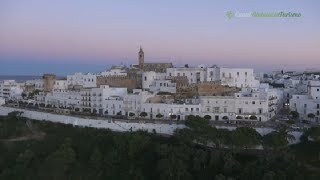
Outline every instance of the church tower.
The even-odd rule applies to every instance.
[[[139,66],[140,69],[143,69],[144,63],[144,53],[142,48],[140,45],[140,49],[138,54]]]

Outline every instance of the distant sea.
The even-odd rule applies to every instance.
[[[18,82],[23,82],[27,80],[42,79],[42,76],[26,75],[0,75],[0,81],[7,80],[16,80]],[[57,79],[61,78],[63,77],[59,77],[58,75]]]

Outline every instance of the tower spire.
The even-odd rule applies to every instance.
[[[140,49],[138,53],[139,67],[141,69],[143,69],[144,63],[144,53],[141,45],[140,44]]]

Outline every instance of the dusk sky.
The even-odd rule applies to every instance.
[[[257,71],[271,71],[283,68],[287,70],[303,70],[307,68],[320,68],[320,0],[270,0],[266,1],[258,0],[222,0],[218,1],[208,0],[160,0],[156,1],[144,0],[107,0],[103,1],[75,0],[0,0],[0,75],[10,74],[31,75],[39,75],[45,72],[49,72],[64,75],[79,71],[86,72],[96,72],[101,71],[112,64],[123,64],[128,65],[137,62],[137,53],[141,44],[144,50],[146,62],[167,62],[171,61],[176,65],[182,65],[187,63],[192,65],[201,64],[211,65],[216,64],[223,67],[245,67],[253,68]],[[281,18],[239,18],[229,19],[225,16],[227,11],[242,12],[294,12],[301,13],[301,17]]]

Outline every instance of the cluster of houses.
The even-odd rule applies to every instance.
[[[6,80],[0,83],[0,104],[20,101],[39,107],[55,109],[62,112],[70,112],[89,113],[104,116],[122,116],[128,118],[165,119],[184,120],[190,115],[196,115],[219,121],[267,121],[273,118],[281,109],[286,108],[299,114],[300,119],[319,122],[320,86],[319,76],[312,74],[296,74],[280,72],[274,72],[270,74],[259,74],[248,68],[221,68],[217,66],[206,67],[204,64],[197,67],[171,67],[167,64],[144,64],[144,55],[141,48],[139,54],[139,64],[128,67],[118,66],[97,74],[87,73],[76,73],[63,79],[58,79],[52,74],[45,74],[42,79],[30,80],[23,82],[17,82],[13,80]],[[178,98],[179,88],[199,83],[217,83],[223,87],[233,87],[239,90],[231,94],[220,94],[214,95],[215,88],[209,89],[212,93],[210,95],[194,94],[190,97]],[[102,84],[98,82],[99,77],[121,77],[118,84],[126,84],[131,77],[132,71],[135,72],[134,82],[138,82],[136,88],[115,86],[114,82],[110,84]],[[124,78],[125,82],[120,82]]]

